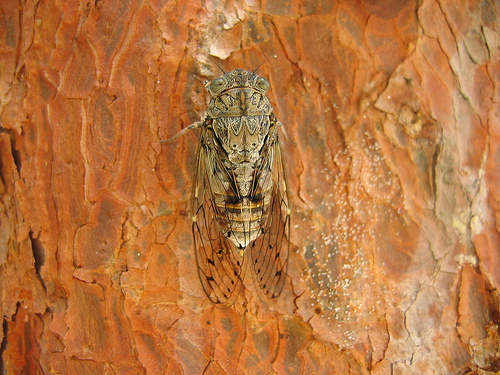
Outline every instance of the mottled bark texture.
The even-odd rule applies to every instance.
[[[4,373],[115,374],[492,374],[500,371],[499,317],[500,255],[500,40],[498,0],[276,1],[240,1],[2,0],[0,4],[0,209],[1,366]],[[209,303],[197,279],[189,216],[189,200],[198,134],[196,129],[170,143],[159,143],[202,117],[209,99],[202,82],[221,75],[216,63],[227,71],[236,68],[256,69],[272,83],[268,95],[288,137],[282,133],[293,208],[289,278],[278,301],[260,300],[249,273],[234,307],[219,309]]]

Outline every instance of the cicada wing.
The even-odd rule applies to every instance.
[[[250,245],[251,261],[255,280],[264,294],[270,298],[275,298],[280,295],[284,285],[288,263],[290,243],[290,214],[286,176],[282,157],[281,148],[276,134],[275,140],[269,144],[262,156],[262,163],[255,177],[255,195],[264,196],[265,208],[262,215],[261,235]],[[273,131],[277,131],[274,126]]]
[[[243,260],[236,251],[233,244],[222,234],[217,224],[216,213],[216,201],[213,191],[222,191],[222,187],[213,184],[220,184],[222,179],[217,177],[223,173],[228,174],[217,153],[218,144],[215,140],[213,132],[204,126],[197,152],[197,161],[192,196],[192,227],[198,274],[203,288],[209,299],[214,303],[232,303],[240,290],[244,267]]]

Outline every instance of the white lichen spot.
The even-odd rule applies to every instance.
[[[478,263],[478,261],[477,257],[473,255],[468,255],[460,254],[456,256],[455,255],[454,259],[459,265],[461,267],[465,264],[469,264],[473,266],[474,267],[476,267]]]
[[[468,216],[467,213],[463,213],[459,215],[454,217],[453,218],[453,222],[452,224],[454,229],[456,229],[461,235],[466,234],[468,225],[467,221]]]
[[[476,215],[474,215],[471,220],[471,230],[474,235],[481,233],[483,230],[483,224],[480,218]]]

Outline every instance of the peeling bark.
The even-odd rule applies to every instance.
[[[0,373],[121,374],[270,374],[389,374],[491,374],[500,372],[500,270],[500,65],[499,2],[492,1],[459,3],[450,0],[305,2],[97,1],[5,1],[0,3],[0,279],[3,324],[0,333]],[[236,68],[255,69],[272,83],[268,95],[288,136],[283,138],[293,208],[289,278],[278,301],[261,300],[249,276],[234,306],[220,309],[209,303],[197,278],[188,209],[198,134],[194,131],[169,143],[160,143],[203,116],[208,98],[202,82],[221,75],[218,66],[227,71]]]

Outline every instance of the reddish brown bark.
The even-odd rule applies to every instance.
[[[5,1],[0,2],[0,280],[3,329],[0,333],[2,369],[5,373],[118,374],[259,374],[369,374],[490,374],[500,371],[499,307],[500,265],[500,46],[498,2],[435,0],[414,1],[227,1],[220,3],[197,1]],[[260,300],[249,276],[234,306],[220,310],[209,303],[197,279],[188,208],[197,139],[196,130],[170,143],[159,144],[202,116],[209,99],[202,82],[220,75],[215,62],[227,71],[236,68],[255,69],[271,83],[269,97],[290,139],[284,143],[293,210],[289,278],[278,301]]]

